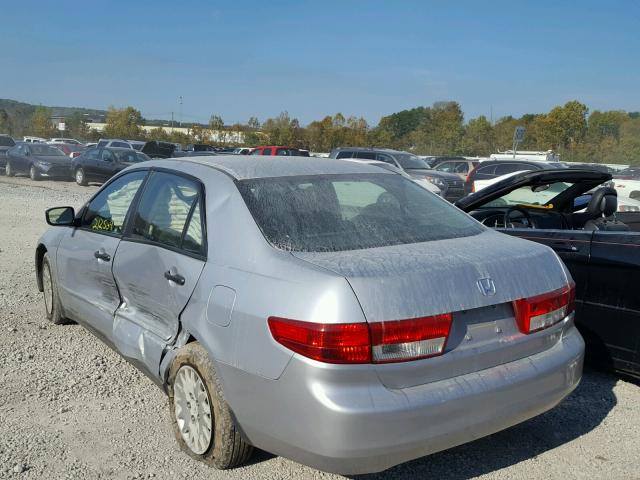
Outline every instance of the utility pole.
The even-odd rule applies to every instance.
[[[182,127],[182,111],[183,97],[181,94],[178,99],[179,107],[179,126]]]
[[[174,113],[172,110],[171,115],[171,133],[173,133],[174,119]]]

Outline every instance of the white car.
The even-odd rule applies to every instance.
[[[351,158],[344,161],[352,161],[360,163],[364,163],[382,168],[402,175],[406,178],[412,181],[428,191],[437,195],[443,198],[443,191],[433,183],[425,178],[416,178],[412,177],[396,167],[395,166],[383,161],[360,159]]]
[[[72,138],[51,138],[51,140],[47,143],[51,144],[62,143],[66,144],[83,145],[82,142]]]
[[[529,171],[527,169],[523,169],[518,171],[509,173],[504,175],[488,179],[480,180],[474,180],[474,193],[490,185],[498,182],[502,180],[524,172]]]
[[[629,200],[640,201],[640,180],[626,179],[622,179],[614,178],[613,183],[618,195],[618,201],[627,201]]]

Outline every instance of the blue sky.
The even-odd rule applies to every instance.
[[[346,115],[361,115],[374,125],[382,115],[440,100],[460,101],[467,119],[493,111],[493,117],[546,111],[553,106],[576,98],[594,109],[640,110],[640,2],[634,1],[436,1],[224,1],[107,1],[99,2],[4,0],[0,34],[0,97],[41,104],[101,108],[133,105],[149,118],[168,118],[172,109],[178,118],[178,96],[182,95],[184,121],[207,121],[211,113],[221,114],[226,123],[245,121],[253,114],[262,120],[285,110],[305,123],[339,111]]]

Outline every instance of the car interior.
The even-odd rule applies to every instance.
[[[606,231],[640,231],[640,226],[635,222],[625,223],[618,218],[618,202],[616,190],[609,186],[600,186],[585,193],[579,191],[585,187],[580,184],[572,185],[561,181],[554,184],[521,187],[518,191],[529,190],[530,195],[512,195],[516,192],[511,192],[491,201],[469,213],[486,226],[497,228],[519,228]],[[527,201],[513,201],[522,197]]]

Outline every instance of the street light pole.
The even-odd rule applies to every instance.
[[[179,126],[182,127],[182,111],[183,97],[181,94],[178,99],[179,107]]]

